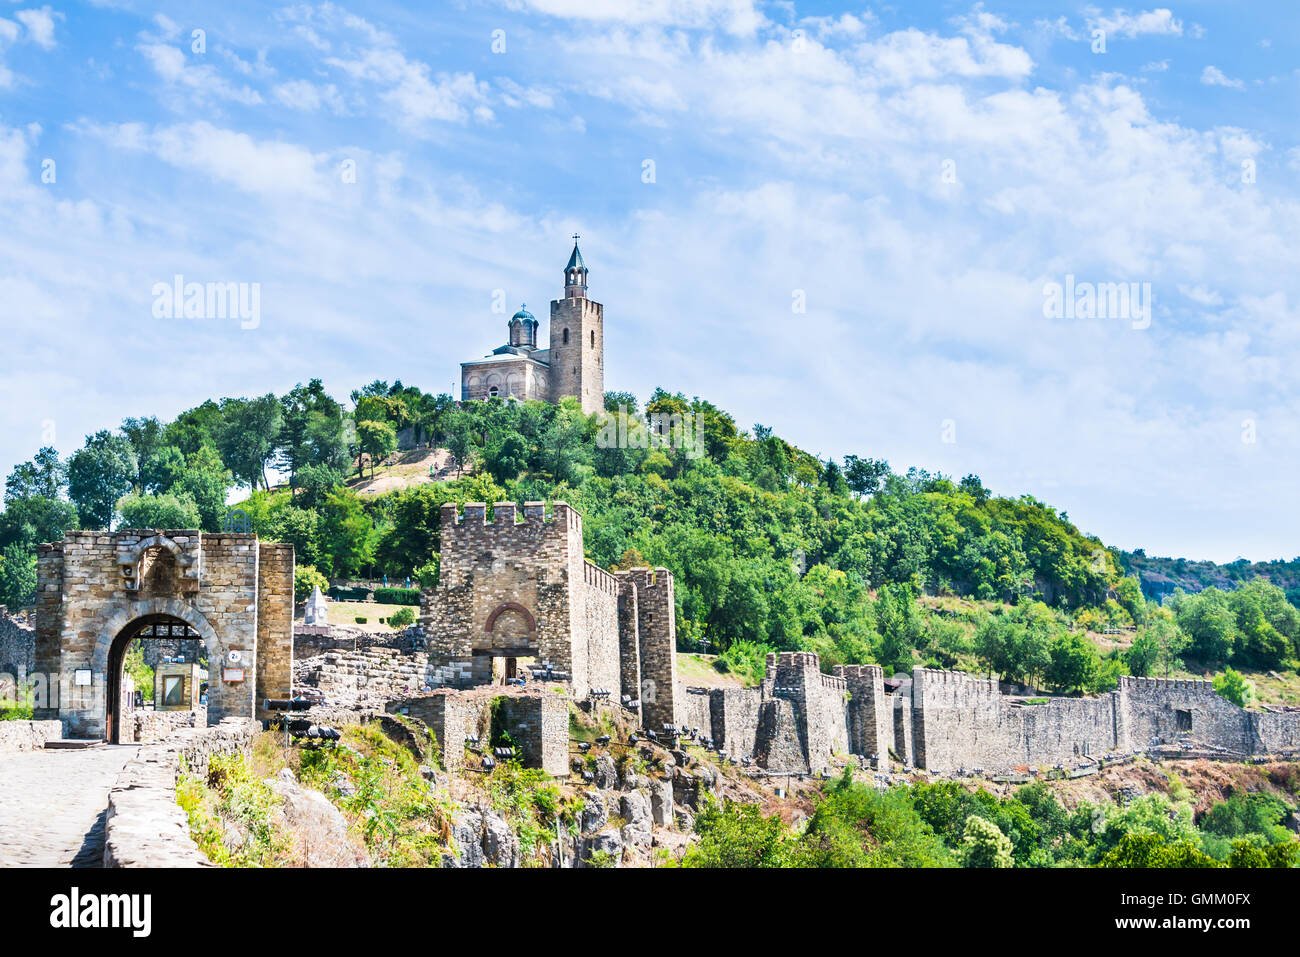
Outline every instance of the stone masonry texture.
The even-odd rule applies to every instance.
[[[107,732],[106,703],[110,658],[144,621],[179,620],[193,629],[203,643],[210,665],[208,719],[213,725],[228,717],[253,718],[262,697],[285,695],[291,690],[293,548],[289,545],[259,542],[255,535],[180,530],[69,531],[62,540],[38,548],[38,589],[35,658],[40,717],[63,719],[70,737],[104,737]],[[244,681],[223,680],[223,667],[243,668]],[[81,669],[89,669],[91,684],[77,685],[74,675]]]

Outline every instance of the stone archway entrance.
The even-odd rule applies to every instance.
[[[471,652],[473,657],[472,672],[475,682],[479,684],[495,683],[518,676],[520,659],[536,659],[539,654],[536,638],[536,620],[527,608],[517,602],[506,602],[495,608],[487,620],[483,635],[473,646]]]
[[[121,629],[113,639],[108,652],[106,674],[106,741],[111,744],[131,743],[134,739],[126,725],[130,709],[123,693],[123,679],[126,654],[136,639],[157,641],[196,640],[202,643],[211,669],[213,655],[200,634],[189,622],[170,614],[150,614],[134,620]],[[146,702],[155,698],[155,687],[137,688]],[[186,696],[191,696],[191,690],[183,680],[179,686]]]
[[[166,627],[169,639],[173,628],[182,627],[202,640],[209,662],[207,724],[215,724],[225,717],[264,717],[263,699],[292,696],[293,545],[260,541],[255,534],[227,532],[210,534],[194,530],[124,530],[111,531],[69,531],[61,542],[41,545],[38,551],[38,595],[35,670],[51,690],[37,717],[61,719],[66,737],[118,740],[121,730],[121,659],[129,642],[148,628]]]

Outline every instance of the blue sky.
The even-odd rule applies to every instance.
[[[591,295],[606,304],[607,387],[645,395],[657,385],[702,396],[821,455],[863,454],[960,476],[973,471],[1000,494],[1034,493],[1113,545],[1198,558],[1290,558],[1300,553],[1300,514],[1292,506],[1300,445],[1300,397],[1292,373],[1300,327],[1300,155],[1296,135],[1300,25],[1293,3],[1185,3],[1169,8],[1011,2],[863,5],[745,0],[484,0],[434,4],[4,3],[0,4],[0,279],[5,352],[0,387],[0,468],[26,458],[51,438],[65,456],[90,432],[135,414],[168,417],[211,396],[266,393],[318,375],[337,396],[378,377],[450,392],[461,362],[503,342],[505,317],[522,301],[543,317],[577,231],[591,272]],[[260,283],[262,322],[154,318],[152,288],[179,273],[191,281]],[[1044,287],[1076,280],[1151,284],[1151,320],[1045,318]],[[492,312],[495,291],[505,290],[506,314]]]

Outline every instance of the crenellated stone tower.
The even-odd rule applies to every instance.
[[[590,414],[604,409],[603,356],[603,304],[587,298],[589,272],[577,244],[579,237],[575,234],[575,245],[565,270],[565,287],[564,298],[551,301],[549,354],[551,401],[558,403],[563,397],[574,396],[580,399],[584,413]]]

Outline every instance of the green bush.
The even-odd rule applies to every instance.
[[[357,624],[368,624],[368,617],[358,616],[354,619]]]
[[[295,602],[305,601],[311,594],[313,587],[318,587],[325,593],[329,593],[329,581],[315,567],[309,564],[295,566],[294,577]]]
[[[420,602],[420,589],[409,588],[385,587],[375,589],[373,593],[376,602],[385,604],[414,605],[418,606]]]
[[[403,628],[413,624],[415,621],[415,613],[408,607],[403,607],[388,617],[388,624],[394,628]]]
[[[365,601],[371,593],[369,589],[362,587],[347,587],[335,586],[328,589],[327,596],[337,601]]]

